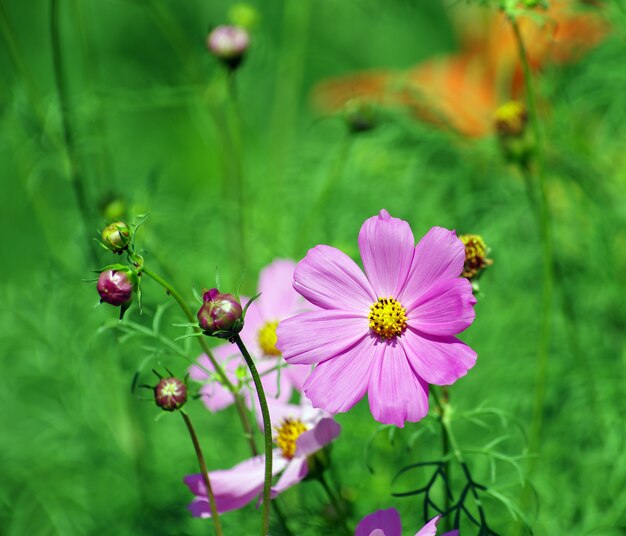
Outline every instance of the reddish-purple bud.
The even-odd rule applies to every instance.
[[[203,304],[197,313],[197,317],[201,328],[207,335],[225,338],[229,338],[240,332],[243,326],[243,311],[240,302],[231,294],[220,293],[218,289],[211,289],[203,293]]]
[[[129,303],[132,299],[133,293],[135,286],[133,282],[135,278],[134,273],[129,269],[123,270],[106,270],[100,273],[97,285],[97,290],[101,297],[101,301],[116,306],[121,306]]]
[[[187,388],[184,382],[174,377],[168,377],[166,378],[162,378],[154,388],[155,402],[157,406],[166,411],[174,411],[180,409],[185,403],[187,399]]]
[[[131,229],[125,222],[116,222],[107,226],[102,233],[102,239],[106,247],[112,252],[120,254],[128,248],[131,240]]]
[[[229,67],[234,69],[239,66],[249,46],[250,41],[248,32],[241,27],[229,25],[221,25],[212,30],[207,39],[207,45],[210,52]]]

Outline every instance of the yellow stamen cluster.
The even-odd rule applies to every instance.
[[[390,339],[401,334],[405,329],[407,325],[406,309],[397,301],[390,297],[388,298],[380,298],[370,307],[369,322],[369,327],[382,337]]]
[[[518,137],[523,134],[528,120],[528,116],[526,108],[522,103],[515,101],[511,101],[499,107],[494,114],[494,121],[496,130],[499,135],[503,137]]]
[[[482,270],[493,263],[492,259],[487,259],[488,249],[484,241],[480,235],[465,234],[459,237],[465,247],[465,261],[462,276],[471,279],[475,278]]]
[[[259,345],[265,356],[278,357],[282,354],[276,347],[277,338],[276,331],[280,321],[267,321],[259,330],[257,336]]]
[[[296,442],[299,436],[308,429],[304,423],[298,419],[285,418],[280,426],[276,427],[277,434],[275,438],[275,443],[282,451],[283,456],[287,459],[291,459],[294,457],[296,450]]]

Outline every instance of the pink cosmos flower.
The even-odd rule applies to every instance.
[[[461,277],[465,258],[464,246],[453,231],[434,226],[416,245],[409,224],[382,210],[379,215],[365,221],[360,231],[358,241],[365,273],[344,253],[330,246],[319,245],[311,249],[295,269],[293,287],[304,297],[320,309],[295,316],[279,323],[277,346],[290,364],[318,364],[304,384],[304,392],[314,405],[334,414],[350,410],[367,392],[372,415],[380,422],[403,427],[406,421],[417,422],[428,413],[428,384],[447,385],[453,383],[475,364],[476,353],[454,336],[468,327],[473,322],[475,301],[469,281]]]
[[[271,492],[273,498],[305,478],[309,470],[307,458],[334,440],[339,434],[341,429],[331,416],[322,410],[315,409],[303,398],[303,404],[299,406],[284,404],[274,400],[269,402],[272,425],[276,433],[274,441],[278,448],[273,450],[273,475],[282,474]],[[241,508],[261,494],[264,483],[264,455],[260,455],[240,463],[230,469],[210,472],[209,477],[219,513]],[[196,497],[188,507],[195,517],[210,517],[210,509],[202,474],[195,474],[184,477],[184,482]]]
[[[394,507],[386,510],[379,510],[363,518],[359,523],[355,531],[355,536],[402,536],[402,526],[400,517],[398,512]],[[431,520],[421,529],[414,536],[436,536],[437,530],[437,525],[440,515]],[[458,530],[454,530],[441,536],[458,536]]]
[[[281,354],[276,348],[276,331],[279,321],[312,308],[293,288],[292,283],[295,262],[288,260],[276,260],[261,271],[258,287],[261,296],[250,305],[246,314],[244,327],[240,333],[241,338],[254,358],[262,380],[267,397],[288,401],[294,388],[301,392],[305,380],[310,372],[311,366],[284,366],[279,373],[275,368],[282,363]],[[209,380],[209,371],[214,371],[213,366],[206,355],[201,355],[198,360],[199,366],[195,365],[190,368],[190,377],[196,381],[207,382],[201,389],[202,399],[209,410],[213,412],[219,411],[233,403],[233,395],[215,378]],[[214,348],[214,356],[223,367],[227,376],[236,386],[238,366],[245,368],[245,363],[236,346],[229,342]],[[252,391],[248,389],[243,393],[249,407],[257,395],[250,396]],[[242,297],[242,304],[249,300]]]

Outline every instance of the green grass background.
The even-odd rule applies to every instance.
[[[155,420],[158,409],[130,393],[133,375],[148,358],[149,364],[185,373],[185,362],[167,353],[145,350],[145,341],[122,341],[113,330],[98,333],[117,312],[97,302],[91,271],[112,261],[94,242],[87,242],[107,221],[102,209],[111,199],[122,199],[126,219],[148,212],[150,218],[137,239],[150,266],[170,275],[191,300],[191,288],[213,285],[216,266],[222,277],[222,287],[233,291],[244,270],[231,245],[238,235],[233,216],[236,210],[222,163],[225,153],[218,115],[225,110],[221,70],[203,46],[208,27],[225,21],[232,1],[63,0],[59,11],[70,117],[88,202],[89,227],[84,230],[69,178],[51,59],[49,5],[41,0],[1,0],[2,48],[0,48],[0,224],[3,244],[0,264],[0,534],[31,535],[127,534],[195,535],[212,533],[210,521],[192,519],[185,507],[192,497],[182,482],[183,475],[197,471],[183,422],[176,414]],[[383,208],[410,222],[417,237],[434,225],[483,234],[495,263],[482,280],[476,322],[462,337],[479,352],[478,365],[452,388],[452,401],[459,412],[485,405],[503,409],[529,429],[541,302],[540,239],[517,171],[503,163],[494,138],[465,143],[401,116],[388,117],[376,130],[348,139],[340,118],[319,119],[307,101],[312,86],[323,77],[369,67],[408,67],[436,53],[453,51],[457,44],[447,11],[454,8],[433,0],[277,0],[252,2],[261,15],[250,54],[236,78],[242,125],[246,292],[255,289],[258,271],[275,258],[300,258],[316,243],[330,243],[358,258],[356,239],[361,222]],[[548,364],[546,414],[528,514],[537,535],[613,536],[626,533],[626,457],[624,440],[626,349],[626,17],[618,2],[608,11],[617,30],[578,64],[546,70],[537,82],[544,109],[549,198],[560,268],[554,302],[555,329]],[[333,477],[352,504],[351,524],[376,509],[394,506],[402,512],[406,534],[421,526],[421,500],[391,498],[391,492],[418,486],[409,475],[392,487],[391,479],[402,466],[436,457],[440,447],[436,434],[413,435],[428,423],[410,424],[390,437],[387,431],[375,437],[366,463],[363,445],[377,428],[365,401],[337,419],[344,428],[333,449]],[[233,408],[213,416],[198,402],[189,405],[211,468],[226,468],[248,456]],[[305,482],[280,498],[295,534],[334,534],[324,497],[315,482]],[[507,425],[487,418],[488,428],[461,422],[458,439],[465,448],[484,445],[498,436],[510,436],[501,447],[514,454],[526,447],[512,419]],[[253,506],[222,516],[226,534],[257,534],[260,514]],[[512,534],[514,522],[502,503],[485,502],[491,526],[502,535]],[[144,286],[146,314],[128,313],[133,320],[148,324],[157,304],[167,301],[167,296],[150,280]],[[495,487],[515,500],[521,496],[514,470],[499,465]],[[481,455],[468,458],[478,480],[491,485],[488,467]],[[168,326],[183,319],[173,306],[166,311],[165,333],[175,336],[181,332]]]

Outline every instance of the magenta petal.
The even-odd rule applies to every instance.
[[[221,384],[216,381],[209,384],[203,385],[200,390],[201,399],[207,409],[214,413],[222,410],[234,403],[234,396],[230,391]]]
[[[204,518],[211,517],[210,505],[208,499],[200,498],[196,498],[187,506],[193,517],[199,517]]]
[[[373,533],[382,536],[401,536],[402,532],[402,526],[399,512],[394,508],[383,510],[379,510],[363,518],[356,527],[355,536],[371,536]]]
[[[373,365],[368,390],[370,409],[375,419],[383,424],[393,424],[402,428],[406,421],[416,422],[422,419],[428,412],[428,386],[413,371],[402,347],[397,341],[391,342],[383,341],[377,345],[377,352],[376,361]]]
[[[324,245],[318,245],[308,251],[304,259],[297,264],[294,274],[294,289],[312,303],[324,309],[340,309],[356,312],[360,314],[368,314],[370,305],[377,299],[370,284],[361,270],[354,261],[338,249]]]
[[[278,340],[276,346],[282,353],[284,358],[291,364],[312,364],[332,358],[358,342],[368,334],[369,328],[367,316],[335,310],[319,310],[301,314],[280,322],[277,332]]]
[[[279,426],[286,419],[299,419],[302,412],[302,407],[298,405],[290,404],[283,401],[268,399],[267,401],[271,424],[273,429]],[[261,429],[263,429],[263,423],[261,414],[257,411],[257,420]]]
[[[305,394],[316,408],[321,408],[333,414],[347,411],[355,405],[364,395],[367,389],[372,361],[375,356],[372,337],[368,337],[344,352],[317,365],[305,383],[304,388]]]
[[[414,303],[427,289],[440,280],[456,278],[461,275],[465,259],[465,247],[455,232],[439,227],[433,227],[420,241],[415,248],[414,254],[409,274],[404,287],[397,298],[404,304]]]
[[[274,498],[279,494],[303,480],[308,473],[308,464],[306,458],[298,458],[296,457],[289,462],[285,470],[274,487],[271,488],[271,497]]]
[[[296,265],[295,261],[278,259],[274,261],[262,270],[259,277],[259,281],[258,290],[261,294],[257,301],[263,317],[267,320],[280,320],[296,313],[301,309],[304,302],[299,294],[293,289],[293,276]]]
[[[471,325],[475,317],[474,307],[476,300],[473,294],[471,284],[467,278],[458,278],[440,281],[429,288],[418,300],[408,307],[408,325],[417,330],[435,335],[454,335],[461,332]]]
[[[318,451],[338,437],[341,431],[341,426],[332,418],[328,417],[320,420],[313,429],[307,431],[301,434],[296,441],[296,448],[295,457],[305,457]]]
[[[436,536],[437,529],[437,525],[440,518],[440,516],[436,516],[436,517],[432,519],[420,530],[414,536]]]
[[[448,532],[442,535],[443,536],[459,536],[459,530],[455,530]]]
[[[412,367],[419,376],[429,384],[442,385],[450,385],[463,376],[475,365],[477,356],[475,352],[467,345],[455,337],[449,336],[432,336],[427,334],[415,332],[411,328],[402,335],[402,345],[406,355]]]
[[[358,241],[365,272],[375,292],[378,297],[397,297],[404,285],[411,266],[415,247],[414,236],[408,223],[400,219],[391,217],[385,210],[381,210],[380,214],[366,220],[361,228]]]

